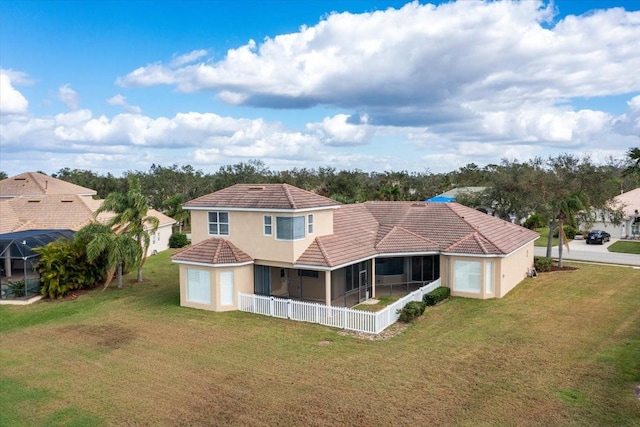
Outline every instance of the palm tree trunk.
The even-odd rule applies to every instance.
[[[123,286],[123,280],[122,275],[123,277],[122,266],[122,262],[119,262],[117,268],[117,278],[118,284],[117,286],[120,290]]]
[[[558,223],[559,236],[558,237],[558,266],[561,270],[563,266],[563,261],[562,257],[563,251],[563,222],[562,218],[561,218]]]
[[[112,281],[116,271],[116,268],[109,268],[107,271],[107,272],[103,289],[104,290],[107,288]]]
[[[553,233],[556,227],[556,219],[554,214],[554,217],[551,222],[549,228],[549,232],[547,246],[546,258],[550,258],[552,257],[553,237]]]

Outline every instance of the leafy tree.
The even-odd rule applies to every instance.
[[[640,147],[633,147],[628,150],[627,155],[628,166],[623,170],[623,176],[636,175],[634,174],[640,175]]]
[[[2,171],[0,171],[0,180],[4,180],[4,179],[8,178],[8,176],[6,172]]]
[[[110,193],[105,199],[101,206],[93,213],[96,217],[103,212],[112,212],[116,214],[106,223],[117,235],[128,236],[137,242],[140,253],[136,260],[137,270],[137,281],[142,283],[142,270],[150,243],[150,233],[155,233],[159,225],[159,221],[157,217],[147,215],[148,209],[147,199],[141,194],[139,180],[134,177],[130,177],[129,184],[129,190],[125,193]]]

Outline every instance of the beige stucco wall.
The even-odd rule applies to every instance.
[[[244,211],[229,211],[229,236],[217,236],[227,239],[254,259],[288,263],[292,264],[307,249],[309,245],[317,236],[333,234],[333,209],[296,213],[281,213],[266,211],[262,212]],[[276,216],[305,216],[305,239],[290,241],[281,241],[276,239]],[[208,232],[208,211],[191,210],[192,243],[198,243],[212,236]],[[264,236],[263,219],[265,215],[272,215],[272,236]],[[314,234],[308,234],[308,214],[314,215]]]
[[[238,304],[238,292],[250,294],[254,294],[254,287],[253,264],[238,266],[222,266],[216,267],[196,266],[184,264],[180,264],[180,306],[202,309],[213,311],[226,311],[237,310]],[[187,301],[187,268],[208,271],[210,274],[210,286],[211,304],[206,304],[189,301]],[[221,305],[220,272],[233,271],[234,296],[234,300],[232,305]]]
[[[451,295],[472,298],[486,299],[491,298],[502,298],[525,278],[533,265],[534,249],[534,244],[532,242],[504,257],[483,257],[441,256],[441,277],[442,285],[451,288]],[[454,262],[457,260],[468,261],[476,261],[481,263],[481,267],[480,272],[482,285],[479,293],[460,291],[455,289],[455,285]],[[486,275],[487,263],[493,261],[493,294],[487,291]]]
[[[168,249],[169,247],[169,239],[172,233],[172,226],[173,225],[170,224],[159,227],[155,233],[155,237],[150,235],[150,245],[147,252],[147,256],[154,254],[154,250],[158,253]]]
[[[501,298],[504,296],[524,279],[533,266],[534,260],[534,243],[532,242],[503,258],[500,265],[499,274],[496,274],[496,278],[498,279],[496,289],[497,297]]]

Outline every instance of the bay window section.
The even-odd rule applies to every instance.
[[[305,216],[297,216],[295,217],[276,217],[276,238],[279,240],[297,240],[305,238]]]

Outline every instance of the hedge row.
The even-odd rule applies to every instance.
[[[429,293],[424,295],[422,301],[410,301],[400,310],[398,310],[399,316],[399,320],[406,323],[412,322],[423,314],[427,306],[432,306],[449,297],[450,293],[450,288],[446,287],[439,287]]]

